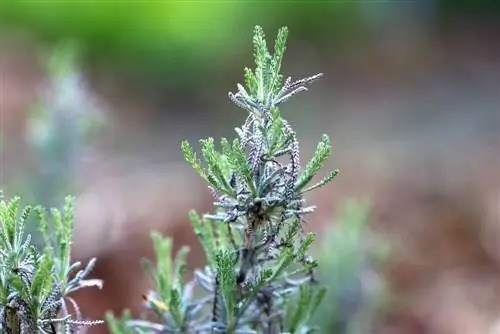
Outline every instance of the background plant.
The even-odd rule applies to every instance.
[[[63,210],[52,209],[50,219],[42,207],[20,207],[20,198],[16,197],[10,201],[5,201],[2,193],[0,195],[0,331],[7,334],[62,333],[77,333],[80,328],[101,323],[103,321],[87,321],[82,318],[77,303],[70,297],[71,293],[82,288],[94,286],[100,288],[103,283],[99,280],[86,278],[94,267],[95,259],[91,260],[84,269],[78,270],[82,263],[71,263],[71,254],[73,219],[73,198],[68,196]],[[39,251],[31,242],[31,235],[26,232],[26,222],[33,212],[38,220],[45,243],[43,252]]]
[[[318,279],[329,288],[324,301],[318,309],[313,319],[313,323],[318,324],[324,333],[349,334],[368,333],[374,324],[375,315],[385,311],[388,305],[390,295],[385,286],[382,278],[378,277],[378,273],[388,256],[388,244],[369,231],[368,226],[371,215],[371,204],[367,201],[351,199],[343,204],[333,226],[327,228],[321,239],[314,247],[314,252],[322,265],[317,270]]]
[[[3,185],[8,193],[19,194],[25,203],[38,203],[45,207],[51,207],[56,205],[64,199],[65,194],[73,192],[77,186],[74,173],[75,168],[80,159],[86,155],[95,133],[100,130],[103,123],[103,111],[101,106],[91,94],[77,65],[79,52],[77,44],[71,41],[65,41],[52,48],[40,53],[42,63],[46,77],[39,92],[37,103],[30,108],[27,119],[26,136],[29,154],[34,164],[29,169],[19,168],[14,174],[7,177],[7,184]],[[33,237],[33,242],[40,245],[40,237],[35,221],[30,219],[27,226],[27,230]],[[1,144],[8,146],[9,142]]]
[[[156,270],[148,269],[156,289],[144,296],[147,305],[161,319],[156,323],[128,318],[121,322],[109,317],[111,329],[116,333],[132,328],[140,332],[195,333],[219,332],[224,333],[308,333],[313,331],[308,322],[325,295],[325,289],[319,286],[314,274],[317,262],[307,253],[315,238],[313,233],[303,233],[304,216],[314,211],[314,207],[305,205],[304,193],[325,185],[337,175],[336,170],[330,172],[319,182],[310,184],[330,154],[331,146],[327,134],[323,136],[312,159],[301,170],[299,145],[296,135],[289,123],[281,116],[278,106],[297,93],[307,90],[306,86],[319,78],[321,74],[293,82],[289,76],[286,81],[279,71],[286,46],[287,28],[279,29],[272,55],[268,50],[263,30],[256,25],[253,39],[256,70],[245,69],[246,88],[239,84],[237,94],[229,93],[229,98],[248,113],[245,124],[235,129],[239,137],[231,141],[223,137],[220,143],[221,151],[216,151],[214,138],[200,139],[203,163],[186,141],[181,144],[185,158],[208,184],[215,201],[215,211],[202,217],[191,211],[193,227],[205,250],[207,266],[194,271],[194,281],[185,285],[183,277],[186,249],[180,250],[172,264],[170,257],[170,241],[153,236],[158,262]],[[195,299],[195,287],[203,292],[203,297]]]

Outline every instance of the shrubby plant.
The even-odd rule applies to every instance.
[[[74,188],[74,177],[70,172],[76,163],[87,151],[96,131],[100,130],[104,122],[104,106],[90,91],[88,84],[84,79],[77,61],[78,49],[76,44],[70,41],[66,41],[57,45],[46,53],[42,53],[41,62],[45,75],[45,79],[38,93],[38,98],[36,103],[30,107],[27,116],[26,137],[30,155],[34,158],[36,168],[9,178],[8,189],[10,193],[21,193],[24,201],[35,201],[40,204],[50,207],[63,200],[65,195]]]
[[[322,234],[322,238],[316,243],[313,252],[318,258],[322,264],[317,271],[317,276],[328,289],[324,301],[317,311],[313,319],[314,323],[320,325],[324,333],[348,334],[369,333],[376,313],[385,311],[390,296],[381,278],[376,273],[388,258],[389,245],[368,231],[368,226],[371,216],[371,204],[367,201],[351,199],[343,204],[333,226],[329,226]]]
[[[79,270],[81,263],[71,263],[71,254],[73,219],[73,198],[67,197],[64,210],[52,209],[49,216],[42,207],[21,207],[19,196],[7,202],[0,192],[0,332],[8,334],[65,333],[77,333],[80,328],[101,323],[103,321],[88,321],[83,319],[77,304],[71,297],[70,293],[85,287],[101,287],[102,281],[87,278],[95,263],[95,259],[91,260],[85,268]],[[26,232],[26,221],[32,215],[36,216],[45,242],[43,251],[39,251],[31,242],[31,235]]]
[[[74,177],[71,172],[76,164],[87,152],[94,136],[104,123],[104,106],[91,91],[78,65],[79,45],[71,41],[65,41],[57,45],[41,58],[47,76],[39,94],[38,103],[31,108],[28,120],[27,137],[31,152],[36,159],[38,167],[34,176],[27,183],[32,192],[32,196],[38,200],[48,198],[50,203],[41,203],[45,205],[53,205],[52,201],[56,203],[64,199],[64,195],[74,188]]]
[[[305,193],[325,185],[337,175],[337,170],[329,172],[319,183],[311,183],[331,153],[329,137],[324,134],[312,158],[302,170],[300,159],[299,143],[292,127],[281,115],[279,107],[297,93],[307,90],[306,86],[320,78],[321,73],[295,82],[280,73],[282,59],[286,48],[287,28],[281,28],[277,34],[273,55],[269,52],[262,27],[256,26],[253,39],[256,70],[244,69],[246,87],[239,84],[237,93],[229,93],[229,98],[248,114],[245,123],[236,129],[237,138],[230,140],[222,137],[218,151],[214,138],[201,139],[201,160],[187,142],[181,143],[184,156],[194,169],[208,184],[214,199],[215,210],[202,216],[192,211],[190,215],[193,227],[205,251],[206,267],[194,271],[194,280],[186,282],[184,276],[188,248],[182,248],[172,260],[172,241],[155,233],[152,237],[156,252],[156,267],[145,261],[145,268],[151,279],[154,289],[143,296],[146,307],[156,315],[157,321],[132,319],[128,311],[120,320],[107,316],[112,333],[229,333],[233,334],[268,333],[312,333],[316,328],[309,321],[324,298],[326,290],[316,279],[315,270],[318,264],[308,253],[315,239],[314,233],[304,233],[305,216],[314,211],[314,206],[307,206],[303,197]]]
[[[70,41],[60,43],[46,53],[41,53],[41,64],[44,70],[45,78],[38,95],[37,103],[30,107],[27,116],[26,136],[29,154],[33,159],[34,165],[27,170],[22,168],[11,173],[7,178],[7,184],[3,185],[5,192],[19,194],[25,204],[35,202],[46,207],[51,207],[62,201],[67,193],[73,191],[76,186],[75,177],[71,174],[77,161],[86,154],[94,134],[99,130],[104,123],[104,109],[102,103],[93,96],[78,66],[78,49],[76,44]],[[31,219],[27,225],[27,231],[32,235],[34,243],[41,246],[40,236],[37,232],[36,222]]]

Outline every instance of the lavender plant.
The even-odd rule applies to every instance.
[[[42,62],[47,76],[46,81],[41,88],[38,102],[31,110],[28,121],[27,136],[29,147],[35,159],[37,166],[33,176],[26,182],[31,190],[33,199],[38,203],[45,201],[41,205],[51,206],[63,199],[65,194],[75,188],[73,171],[75,167],[86,155],[89,150],[96,133],[104,124],[105,109],[103,104],[91,91],[88,83],[78,65],[78,48],[76,43],[67,41],[54,47]]]
[[[372,210],[370,202],[351,199],[343,204],[333,226],[328,227],[322,234],[322,238],[315,245],[313,252],[323,264],[317,269],[317,277],[329,288],[324,300],[315,314],[313,320],[315,324],[321,325],[323,332],[342,334],[369,333],[372,331],[373,321],[376,315],[386,310],[390,295],[382,279],[378,274],[378,270],[385,264],[389,254],[389,245],[368,229]]]
[[[7,334],[68,333],[77,333],[81,328],[98,324],[103,321],[87,321],[83,319],[76,302],[70,297],[71,293],[82,288],[92,286],[101,287],[102,281],[87,278],[95,263],[95,259],[91,260],[84,269],[77,271],[82,263],[71,263],[71,242],[73,222],[73,198],[67,197],[63,212],[52,208],[50,220],[43,207],[21,207],[19,196],[7,202],[0,192],[0,332]],[[40,251],[31,243],[31,235],[26,233],[26,221],[33,212],[37,218],[45,243],[44,251]],[[69,307],[73,308],[72,314]]]
[[[102,103],[93,96],[78,66],[77,58],[78,50],[76,44],[69,42],[63,42],[50,50],[41,61],[47,77],[40,90],[37,103],[30,108],[27,121],[26,136],[29,152],[35,163],[33,167],[27,168],[19,168],[7,177],[8,183],[3,185],[6,192],[19,194],[24,202],[35,202],[49,208],[64,199],[64,194],[74,190],[77,186],[72,171],[88,151],[94,134],[104,125],[104,117],[105,111]],[[41,246],[41,237],[38,233],[36,222],[31,219],[27,225],[27,231],[32,235],[34,243]]]
[[[311,333],[316,329],[307,323],[327,292],[317,281],[313,270],[319,265],[307,252],[315,239],[314,234],[303,232],[304,217],[314,211],[314,207],[306,205],[303,195],[330,182],[338,174],[336,170],[330,172],[319,182],[310,184],[332,151],[328,135],[323,136],[312,159],[301,169],[299,146],[296,134],[290,125],[280,114],[279,106],[298,93],[307,90],[306,86],[320,78],[321,73],[295,82],[279,73],[286,45],[287,28],[280,28],[272,55],[268,50],[263,30],[256,25],[253,39],[256,70],[245,69],[246,88],[239,84],[237,93],[229,93],[229,99],[249,114],[242,127],[236,128],[237,138],[231,141],[225,138],[220,141],[221,151],[216,150],[214,138],[200,139],[202,162],[187,141],[182,143],[182,150],[186,159],[194,169],[209,185],[209,189],[214,198],[215,211],[201,216],[193,211],[189,214],[195,231],[204,248],[207,262],[205,268],[194,271],[194,279],[186,284],[184,280],[185,259],[188,249],[183,247],[171,261],[171,240],[152,234],[157,256],[156,269],[149,263],[146,268],[156,289],[144,296],[146,306],[156,314],[158,321],[132,320],[129,312],[120,320],[107,316],[112,333],[227,333],[234,334],[267,333]]]

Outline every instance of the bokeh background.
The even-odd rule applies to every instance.
[[[284,106],[282,112],[298,132],[304,159],[309,158],[322,132],[330,135],[334,150],[330,165],[342,170],[339,179],[308,198],[319,205],[307,228],[322,235],[317,251],[324,264],[322,274],[332,291],[317,319],[327,333],[434,334],[500,334],[500,70],[500,2],[492,0],[341,1],[0,1],[0,185],[8,196],[21,195],[26,202],[57,206],[69,192],[77,196],[74,258],[81,261],[97,255],[99,261],[94,276],[105,279],[103,291],[83,291],[77,297],[86,316],[99,318],[108,310],[118,313],[129,307],[137,316],[141,309],[141,294],[149,287],[138,260],[154,256],[148,234],[154,229],[173,237],[176,245],[191,245],[190,266],[203,265],[203,257],[186,216],[189,209],[205,212],[212,208],[207,189],[181,157],[180,140],[233,135],[233,128],[243,122],[246,115],[226,98],[243,79],[243,67],[252,65],[252,30],[255,23],[264,26],[270,46],[280,25],[288,25],[290,36],[283,66],[285,74],[297,78],[322,72],[325,78]],[[106,333],[104,327],[89,332]]]

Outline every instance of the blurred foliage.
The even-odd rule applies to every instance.
[[[9,192],[20,196],[28,203],[39,203],[43,206],[53,206],[62,201],[66,193],[75,191],[76,184],[73,173],[76,162],[82,155],[87,148],[95,133],[100,130],[104,120],[102,111],[87,89],[78,68],[78,47],[72,42],[61,42],[53,48],[39,54],[46,73],[46,81],[42,84],[37,103],[30,108],[28,115],[26,136],[30,154],[34,159],[34,166],[26,170],[22,168],[9,178],[9,184],[3,185]],[[35,227],[30,224],[27,230],[35,235],[35,243],[39,240]],[[5,145],[9,144],[5,138]]]
[[[393,21],[397,24],[391,29],[398,29],[397,23],[400,16],[403,21],[412,21],[403,14],[410,9],[416,16],[431,12],[437,20],[457,13],[468,19],[471,13],[485,14],[500,13],[500,2],[493,0],[472,1],[462,0],[425,0],[418,2],[394,2],[384,3],[383,9],[374,11],[373,2],[367,1],[122,1],[80,1],[48,0],[44,1],[2,0],[0,4],[0,31],[5,28],[20,29],[47,43],[55,43],[67,39],[77,40],[87,60],[104,67],[119,66],[122,71],[133,74],[133,78],[147,78],[152,87],[163,85],[169,88],[181,88],[199,81],[213,67],[221,66],[234,57],[241,57],[236,50],[242,50],[242,43],[248,39],[248,30],[256,24],[272,30],[286,24],[295,33],[293,38],[302,39],[306,37],[308,42],[320,48],[325,56],[330,52],[341,50],[343,43],[363,43],[361,36],[372,28],[366,21],[366,11],[380,14],[384,21]],[[389,17],[381,12],[388,11],[392,12]],[[377,2],[378,9],[383,4]],[[398,14],[398,8],[404,12]],[[420,10],[425,7],[425,13]]]
[[[442,0],[436,1],[438,4],[438,8],[439,12],[445,15],[449,16],[453,16],[458,15],[465,18],[469,18],[473,14],[479,14],[482,16],[489,16],[498,17],[500,14],[500,1],[496,0],[478,0],[474,1],[468,0]]]
[[[317,270],[318,278],[322,284],[328,287],[327,295],[315,315],[314,322],[322,328],[324,333],[347,334],[368,333],[374,314],[385,309],[389,296],[381,279],[377,277],[376,272],[388,257],[389,246],[376,239],[372,244],[368,244],[368,224],[370,220],[371,207],[369,202],[351,199],[344,204],[334,226],[325,233],[320,247],[316,249],[318,253],[317,257],[320,264]]]
[[[111,59],[113,64],[151,76],[161,77],[163,82],[179,85],[200,77],[200,71],[226,63],[228,57],[234,56],[241,42],[248,40],[248,31],[257,23],[273,29],[285,24],[297,32],[296,37],[300,38],[300,33],[305,34],[309,41],[330,39],[344,35],[356,27],[356,2],[304,2],[208,1],[70,1],[3,1],[0,5],[0,21],[7,27],[21,28],[40,39],[51,43],[70,38],[78,41],[87,57],[94,61],[108,63]]]
[[[60,202],[60,197],[72,189],[72,168],[94,133],[98,130],[102,119],[96,103],[86,89],[85,84],[77,66],[78,50],[73,42],[65,42],[59,44],[47,53],[42,53],[42,62],[45,66],[47,77],[46,81],[42,88],[38,103],[32,107],[28,121],[28,129],[27,136],[31,151],[36,158],[37,169],[32,177],[23,179],[24,188],[29,186],[31,194],[27,197],[48,206]]]

